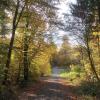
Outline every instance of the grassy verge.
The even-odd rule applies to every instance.
[[[60,73],[60,77],[64,78],[68,81],[69,81],[75,85],[75,84],[79,84],[81,81],[82,79],[83,81],[84,76],[85,72],[84,74],[83,68],[82,70],[80,67],[76,67],[74,68],[69,71],[63,71]]]
[[[69,71],[64,71],[60,73],[60,77],[67,79],[65,80],[68,81],[73,85],[75,86],[75,90],[74,93],[77,93],[79,100],[100,100],[100,95],[99,97],[100,91],[100,82],[86,81],[86,76],[85,72],[79,69],[76,68],[72,70],[68,72]]]

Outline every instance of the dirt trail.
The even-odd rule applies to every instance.
[[[47,78],[41,78],[40,82],[34,85],[30,85],[30,86],[22,90],[23,92],[22,91],[19,97],[20,100],[77,100],[77,96],[76,96],[74,92],[73,94],[73,90],[75,87],[71,85],[70,84],[65,82],[65,80],[57,77],[51,77]]]

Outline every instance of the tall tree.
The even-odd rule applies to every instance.
[[[12,34],[11,38],[8,52],[6,65],[5,69],[4,82],[5,83],[6,82],[8,78],[8,74],[11,60],[11,57],[13,46],[14,41],[15,37],[15,33],[20,20],[22,14],[25,6],[26,5],[26,1],[24,5],[23,3],[23,6],[20,5],[20,0],[17,0],[14,12],[13,20],[12,25]],[[19,11],[20,7],[21,9],[19,13]]]
[[[12,17],[13,15],[12,29],[11,38],[9,46],[9,48],[8,52],[6,65],[5,70],[5,75],[3,76],[5,76],[4,80],[6,81],[8,79],[9,67],[10,69],[11,56],[14,42],[16,30],[18,28],[18,24],[19,24],[21,18],[26,6],[29,4],[31,4],[30,8],[32,11],[32,9],[36,11],[36,12],[41,11],[43,11],[41,13],[43,16],[46,15],[48,19],[47,13],[51,10],[47,10],[49,9],[53,9],[56,8],[52,6],[53,2],[52,0],[50,2],[48,1],[43,0],[39,1],[27,0],[22,1],[20,0],[16,0],[18,1],[13,1],[14,3],[14,5],[12,5],[12,11],[11,12],[13,13]]]
[[[82,0],[77,0],[77,4],[75,5],[74,3],[72,6],[72,13],[73,15],[81,20],[81,23],[83,27],[83,29],[82,31],[79,27],[79,31],[80,29],[82,34],[83,35],[79,36],[84,42],[86,47],[87,55],[88,53],[88,58],[90,63],[91,69],[95,76],[96,76],[97,80],[99,80],[99,77],[97,72],[96,69],[94,61],[92,52],[91,51],[90,43],[92,39],[91,36],[92,38],[92,34],[93,30],[92,32],[93,27],[94,26],[92,26],[94,22],[98,22],[97,21],[98,19],[95,20],[97,12],[96,14],[97,11],[96,8],[98,5],[97,6],[97,1],[91,0],[86,0],[88,1]],[[96,27],[97,27],[97,23],[96,23]],[[77,23],[79,23],[78,21]],[[78,30],[78,27],[77,28]]]

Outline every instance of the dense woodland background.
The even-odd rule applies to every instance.
[[[61,73],[61,77],[68,79],[75,84],[80,84],[84,86],[81,89],[83,94],[89,94],[93,96],[99,95],[100,93],[99,89],[100,87],[100,0],[77,0],[77,4],[70,4],[71,14],[69,14],[65,13],[63,21],[58,18],[58,14],[57,12],[59,8],[57,8],[57,5],[64,1],[54,0],[0,0],[0,94],[1,94],[10,87],[16,87],[16,85],[21,86],[19,85],[24,86],[25,85],[30,81],[34,81],[32,82],[38,81],[41,76],[51,76],[52,72],[52,67],[63,67],[67,70]],[[65,31],[66,33],[69,32],[69,34],[64,35],[62,38],[62,44],[60,48],[55,44],[54,40],[55,36],[53,32],[59,29]],[[72,45],[69,41],[69,35],[75,38],[73,38],[77,43],[77,45]],[[89,85],[86,84],[91,84]]]

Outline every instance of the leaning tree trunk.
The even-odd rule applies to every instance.
[[[97,80],[99,81],[100,80],[98,75],[96,71],[93,59],[90,49],[89,45],[88,36],[87,38],[86,44],[87,48],[87,52],[90,64],[91,68],[92,71],[94,75],[95,75]]]
[[[9,48],[8,52],[6,65],[5,70],[4,78],[4,82],[6,82],[8,78],[9,68],[10,68],[11,56],[14,42],[15,35],[16,27],[16,23],[18,12],[19,6],[19,2],[17,2],[16,10],[14,16],[13,21],[12,32],[12,36],[10,42]]]
[[[25,7],[26,3],[25,3],[20,12],[19,14],[19,6],[20,8],[19,0],[17,0],[16,10],[15,11],[13,19],[12,28],[12,34],[9,47],[8,51],[7,60],[4,73],[4,79],[3,84],[5,84],[7,82],[8,78],[9,74],[8,76],[10,66],[11,58],[12,51],[14,42],[16,29],[17,27],[23,12]]]

